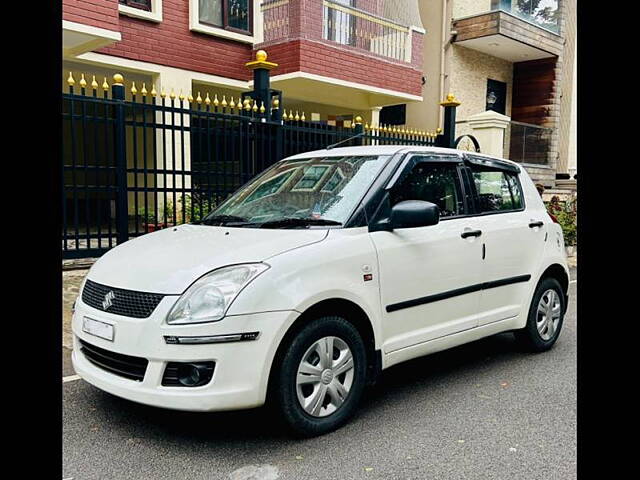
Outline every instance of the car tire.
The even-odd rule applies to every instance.
[[[366,380],[367,357],[364,343],[357,329],[341,316],[323,316],[308,323],[290,339],[286,345],[280,362],[276,365],[275,380],[271,396],[271,406],[277,410],[284,422],[295,435],[305,437],[317,436],[335,430],[345,423],[354,413],[362,396]],[[328,353],[321,358],[320,353],[327,352],[331,348],[331,360]],[[348,369],[350,354],[353,366]]]
[[[565,294],[559,282],[555,278],[547,277],[541,280],[535,290],[529,310],[526,326],[514,332],[517,341],[525,350],[533,352],[540,352],[548,350],[554,345],[560,333],[566,311],[566,299]]]

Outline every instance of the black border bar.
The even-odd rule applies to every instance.
[[[405,301],[386,306],[386,311],[389,313],[400,310],[447,299],[479,291],[508,285],[518,283],[527,282],[531,279],[531,275],[527,274],[483,283],[460,288],[436,294]]]

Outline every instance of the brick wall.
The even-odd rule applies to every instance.
[[[157,23],[128,17],[123,15],[119,16],[119,29],[123,39],[112,46],[97,51],[105,54],[195,71],[242,80],[248,80],[252,74],[244,67],[244,63],[252,59],[252,45],[189,31],[189,2],[185,0],[163,0],[163,22]],[[111,0],[117,6],[118,1]]]
[[[242,80],[249,80],[252,74],[245,68],[244,63],[254,58],[252,45],[189,31],[189,2],[185,0],[163,0],[163,21],[158,23],[117,14],[117,0],[64,0],[65,16],[85,14],[88,20],[82,22],[97,21],[106,22],[99,26],[121,32],[122,40],[108,47],[100,49],[99,53]],[[281,65],[272,75],[301,71],[413,94],[421,95],[422,34],[414,32],[412,39],[412,64],[376,56],[335,44],[322,39],[323,12],[321,0],[290,0],[289,9],[290,38],[281,43],[266,45],[270,60]],[[112,14],[109,18],[103,13],[108,6]]]
[[[63,0],[63,19],[69,21],[100,28],[111,30],[118,30],[119,21],[118,4],[118,0]]]
[[[348,51],[342,48],[330,46],[322,42],[316,42],[305,40],[296,40],[290,42],[269,46],[269,58],[278,63],[279,67],[272,71],[272,75],[277,75],[300,71],[334,78],[408,93],[421,96],[421,70],[380,59],[373,60],[370,56]]]

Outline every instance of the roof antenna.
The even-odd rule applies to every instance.
[[[329,150],[337,146],[354,139],[357,138],[362,137],[367,132],[362,132],[347,138],[339,142],[329,145],[324,149]]]

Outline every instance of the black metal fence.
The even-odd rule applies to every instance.
[[[96,257],[128,239],[163,227],[199,220],[240,186],[278,160],[297,153],[319,149],[352,138],[343,145],[377,145],[392,144],[415,145],[442,145],[444,135],[394,127],[371,127],[358,121],[348,128],[307,121],[296,112],[272,114],[279,108],[279,99],[267,107],[246,96],[236,102],[225,99],[175,96],[131,86],[132,100],[126,101],[122,77],[116,74],[111,88],[105,81],[101,88],[94,80],[88,88],[83,76],[79,89],[70,76],[68,93],[63,93],[62,192],[62,245],[64,258]]]

